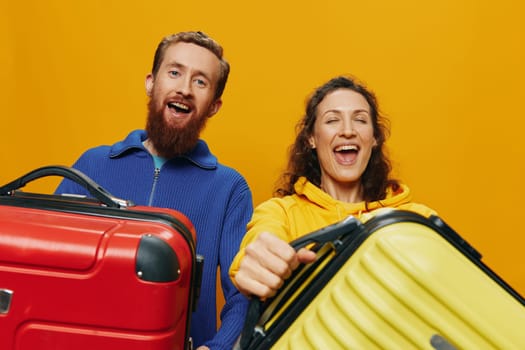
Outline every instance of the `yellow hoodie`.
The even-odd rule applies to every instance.
[[[229,272],[233,282],[235,275],[238,271],[241,261],[244,256],[244,248],[262,232],[270,232],[288,242],[309,233],[342,220],[351,215],[361,219],[363,214],[384,207],[392,207],[412,211],[428,217],[436,212],[422,204],[412,203],[409,188],[402,184],[400,189],[394,193],[390,188],[384,200],[367,203],[367,208],[365,202],[349,203],[338,201],[303,177],[294,184],[295,194],[279,198],[272,198],[262,203],[255,208],[251,221],[247,224],[247,232],[241,243],[240,249],[233,261]]]

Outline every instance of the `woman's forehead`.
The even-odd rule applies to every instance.
[[[370,106],[367,101],[365,97],[361,94],[355,91],[350,89],[343,88],[329,92],[317,106],[317,113],[318,115],[330,110],[340,111],[351,110],[362,110],[370,112]]]

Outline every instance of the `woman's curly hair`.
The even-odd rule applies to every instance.
[[[339,89],[349,89],[362,95],[369,104],[375,138],[377,145],[373,148],[369,162],[361,178],[364,200],[368,202],[381,200],[385,198],[387,189],[390,185],[395,192],[399,187],[398,180],[390,179],[391,163],[387,156],[384,143],[389,135],[389,120],[379,112],[378,103],[374,93],[351,77],[340,76],[332,79],[315,90],[307,102],[306,107],[306,113],[296,126],[296,142],[289,147],[289,159],[286,171],[282,174],[274,194],[281,197],[295,193],[294,184],[301,177],[306,177],[310,182],[319,187],[321,186],[321,170],[316,150],[310,147],[309,140],[312,135],[317,114],[317,107],[328,94]]]

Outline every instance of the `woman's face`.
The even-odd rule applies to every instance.
[[[309,140],[311,146],[316,149],[321,169],[321,183],[323,188],[329,187],[336,188],[358,185],[370,159],[372,150],[376,144],[369,104],[362,95],[352,90],[342,88],[328,93],[317,107],[317,114],[312,135]]]

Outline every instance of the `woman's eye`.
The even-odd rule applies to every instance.
[[[340,119],[339,118],[336,114],[332,113],[328,113],[324,116],[323,121],[324,119],[324,123],[329,124],[336,122]]]
[[[357,115],[355,119],[356,121],[362,123],[366,123],[364,124],[368,123],[368,119],[367,116],[363,115],[361,116]]]

